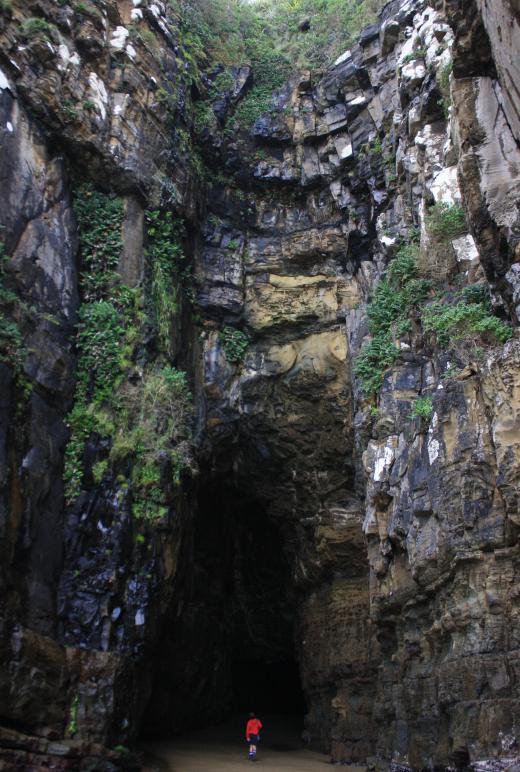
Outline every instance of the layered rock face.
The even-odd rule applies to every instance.
[[[373,760],[416,769],[453,766],[515,754],[518,731],[517,634],[520,351],[513,329],[518,322],[519,148],[517,70],[518,18],[508,2],[392,0],[354,48],[319,78],[296,72],[250,132],[219,129],[240,99],[247,98],[250,69],[234,69],[232,87],[217,96],[211,132],[192,132],[191,105],[202,93],[188,84],[189,59],[176,15],[160,4],[106,3],[76,12],[20,2],[2,16],[2,175],[9,187],[0,209],[6,256],[4,313],[15,321],[19,336],[0,361],[2,423],[0,454],[3,589],[0,700],[6,763],[38,764],[54,753],[49,739],[65,738],[63,768],[79,768],[81,757],[101,758],[102,747],[133,741],[144,724],[148,734],[169,733],[218,718],[240,700],[233,680],[246,669],[298,662],[307,709],[306,736],[340,763]],[[188,369],[194,395],[193,451],[172,485],[168,445],[158,460],[158,478],[144,483],[138,447],[115,454],[121,430],[116,404],[84,433],[76,476],[70,476],[70,425],[82,375],[82,330],[92,291],[95,302],[115,304],[135,334],[118,339],[128,361],[113,388],[125,405],[135,406],[159,366]],[[88,281],[88,236],[78,195],[91,198],[95,188],[118,207],[115,275],[104,295]],[[178,269],[167,286],[178,302],[165,327],[150,308],[165,305],[161,256],[181,247],[194,275]],[[409,267],[410,276],[388,285],[404,304],[409,279],[418,294],[407,310],[393,308],[378,322],[378,297],[394,265]],[[377,388],[367,388],[359,362],[370,338],[384,342]],[[142,287],[146,321],[136,322],[113,292],[119,280],[129,290]],[[236,176],[207,184],[193,163],[192,133],[208,165]],[[184,234],[173,244],[169,213],[184,221]],[[144,518],[143,490],[154,505],[154,518]],[[98,765],[132,764],[114,753]],[[413,251],[413,262],[403,263],[404,246]]]

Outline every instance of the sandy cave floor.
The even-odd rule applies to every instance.
[[[169,741],[148,743],[143,746],[147,754],[146,772],[237,772],[254,768],[280,772],[287,770],[297,770],[301,772],[324,772],[326,766],[330,767],[330,760],[328,756],[305,749],[301,741],[301,720],[284,716],[259,716],[265,724],[257,760],[254,764],[247,759],[248,747],[244,739],[245,718],[240,716],[234,718],[225,724],[200,731]],[[365,767],[350,767],[350,772],[362,772]]]

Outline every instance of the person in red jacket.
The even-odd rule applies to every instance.
[[[257,745],[260,739],[260,732],[263,727],[262,722],[256,717],[254,713],[250,713],[246,728],[246,740],[250,745],[249,754],[249,758],[252,762],[256,759]]]

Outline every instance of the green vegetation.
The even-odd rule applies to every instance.
[[[217,75],[212,82],[209,92],[210,98],[214,98],[223,93],[230,91],[234,87],[235,81],[231,73],[226,69],[225,69]]]
[[[489,303],[473,303],[461,299],[453,303],[436,301],[425,308],[422,319],[424,331],[432,333],[437,343],[443,348],[456,341],[477,338],[493,344],[503,344],[513,336],[513,330],[504,322],[492,314]]]
[[[168,366],[148,365],[130,381],[127,376],[132,367],[146,317],[143,311],[142,291],[120,284],[116,270],[122,248],[121,233],[123,209],[121,200],[96,191],[89,185],[81,185],[76,192],[75,209],[80,227],[80,242],[83,271],[81,277],[83,302],[80,308],[76,345],[78,353],[77,380],[74,405],[68,417],[71,434],[66,450],[64,475],[67,501],[72,502],[81,492],[85,475],[84,460],[85,444],[94,433],[112,440],[109,456],[96,461],[92,468],[92,478],[97,485],[114,465],[122,463],[130,478],[134,516],[151,520],[165,516],[168,511],[166,496],[168,481],[178,484],[189,457],[191,400],[185,374]],[[176,239],[180,224],[168,213],[162,215],[157,211],[147,213],[151,305],[160,353],[167,356],[170,351],[172,318],[176,311],[173,267],[181,253]],[[122,475],[121,486],[128,488],[127,475]]]
[[[17,295],[5,286],[5,272],[7,261],[4,244],[0,242],[0,362],[5,362],[11,366],[18,383],[25,392],[30,388],[23,371],[23,367],[27,353],[19,326],[12,316],[23,307]]]
[[[430,334],[432,341],[443,350],[459,341],[473,344],[477,343],[492,345],[503,344],[513,336],[513,330],[505,322],[493,315],[487,287],[482,284],[469,285],[456,294],[445,292],[438,294],[435,300],[426,304],[433,288],[430,282],[420,277],[418,265],[419,247],[415,242],[401,247],[396,256],[390,263],[385,276],[378,284],[367,311],[371,340],[363,346],[354,363],[354,370],[361,383],[361,388],[367,397],[374,397],[382,384],[385,371],[395,363],[399,355],[399,350],[395,343],[396,339],[411,331],[411,322],[413,317],[421,323],[423,331]],[[440,238],[450,238],[462,227],[461,210],[455,207],[447,208],[439,207],[436,221]],[[427,416],[427,401],[416,402],[414,415]]]
[[[29,17],[22,22],[21,27],[22,32],[25,37],[28,38],[41,34],[48,36],[54,31],[54,27],[44,19],[39,17]]]
[[[190,425],[192,414],[191,397],[185,373],[170,367],[163,367],[147,372],[140,383],[134,384],[126,383],[118,396],[118,423],[110,456],[111,461],[132,459],[132,469],[133,513],[135,517],[151,520],[165,516],[168,511],[164,490],[165,484],[164,474],[169,473],[174,485],[180,484],[181,475],[189,460]]]
[[[451,61],[440,68],[437,74],[437,81],[441,96],[440,104],[442,108],[445,118],[448,119],[449,115],[449,109],[451,105],[451,100],[450,77],[453,71],[453,62]]]
[[[354,370],[361,382],[361,387],[366,396],[374,396],[382,384],[385,372],[398,359],[399,351],[393,340],[405,334],[410,330],[410,318],[413,312],[420,307],[428,296],[430,289],[430,283],[418,277],[417,259],[418,249],[416,244],[403,245],[389,266],[386,277],[380,281],[375,291],[374,296],[367,309],[371,339],[362,349],[355,359]]]
[[[67,735],[72,736],[77,732],[78,726],[77,721],[79,702],[79,695],[76,695],[72,701],[69,712],[69,720],[67,726]]]
[[[426,222],[429,235],[439,242],[445,242],[450,241],[466,233],[467,229],[464,210],[460,205],[449,205],[445,203],[437,203],[430,208],[427,215]]]
[[[157,44],[157,39],[153,31],[149,28],[145,28],[139,31],[139,35],[143,43],[148,47],[153,47]]]
[[[421,397],[418,397],[414,402],[412,406],[411,417],[414,418],[418,417],[424,420],[429,421],[433,414],[433,398],[430,396],[425,396]]]
[[[135,318],[135,307],[140,301],[139,292],[120,287],[112,290],[111,295],[119,295],[118,299],[87,302],[80,307],[77,340],[78,358],[76,387],[74,405],[67,420],[71,435],[66,448],[64,476],[66,497],[70,504],[81,492],[84,474],[83,456],[86,442],[92,433],[96,432],[102,436],[109,436],[113,430],[113,421],[110,411],[113,397],[123,378],[127,364],[124,356],[136,335]]]
[[[295,67],[321,68],[329,65],[355,41],[362,27],[374,21],[376,12],[383,4],[382,0],[263,0],[251,4],[245,0],[185,0],[181,3],[171,2],[172,11],[178,22],[182,40],[184,58],[188,61],[191,79],[200,84],[200,70],[250,64],[253,69],[253,85],[236,109],[235,120],[244,128],[250,128],[261,114],[269,110],[273,92],[281,87]],[[230,88],[233,80],[225,68],[217,76],[209,90],[208,98],[213,99],[217,94]],[[200,112],[196,117],[198,128],[208,125],[209,115]],[[306,18],[310,23],[306,32],[301,30],[302,22]]]
[[[226,326],[219,334],[226,358],[231,363],[238,363],[242,362],[250,341],[246,333],[238,329]]]
[[[426,49],[416,49],[416,50],[406,55],[402,60],[402,64],[405,64],[420,58],[424,58],[426,55]]]
[[[368,397],[375,396],[382,384],[385,371],[394,364],[398,357],[399,351],[392,341],[390,336],[381,334],[371,339],[363,348],[356,358],[354,367],[355,373],[360,380],[363,393]]]
[[[174,217],[171,212],[162,212],[158,210],[150,210],[146,212],[147,238],[146,254],[151,276],[150,301],[148,308],[150,320],[158,336],[160,345],[167,354],[172,354],[173,324],[178,309],[177,294],[177,285],[182,282],[189,293],[191,286],[191,273],[184,264],[185,258],[181,243],[184,233],[182,222]]]
[[[276,48],[284,52],[287,58],[297,67],[321,68],[329,65],[340,55],[353,45],[363,27],[375,21],[377,12],[384,3],[380,0],[279,0],[275,3],[270,0],[262,0],[254,5],[272,31]],[[308,31],[302,31],[302,24],[305,20],[309,22]]]
[[[251,47],[250,60],[254,74],[254,84],[246,96],[241,101],[235,113],[234,119],[245,128],[251,127],[261,115],[270,109],[273,93],[283,85],[291,71],[288,59],[281,53],[273,49],[272,42],[264,35],[257,39],[253,38],[254,43]]]
[[[108,460],[104,459],[96,463],[92,468],[92,475],[94,480],[96,484],[100,484],[108,468]]]
[[[451,241],[467,232],[464,211],[460,205],[451,205],[440,202],[432,206],[426,214],[426,227],[429,238],[428,249],[421,254],[419,261],[421,272],[440,282],[447,280],[456,268],[456,257]]]
[[[119,745],[114,746],[113,750],[116,752],[124,754],[129,754],[130,752],[129,748],[127,746],[119,744]]]
[[[441,381],[446,381],[450,379],[455,377],[461,373],[461,369],[455,365],[450,364],[447,368],[441,375]]]
[[[83,0],[79,0],[73,4],[73,8],[76,13],[81,16],[85,16],[90,17],[96,20],[102,21],[102,16],[100,12],[96,7],[94,3],[87,2],[83,2]]]
[[[200,134],[206,129],[211,130],[215,128],[216,124],[216,118],[214,113],[209,104],[203,102],[199,102],[194,105],[194,127],[196,132]]]
[[[62,110],[66,118],[71,121],[75,120],[79,117],[79,113],[73,102],[69,100],[65,100],[62,104]]]
[[[81,285],[84,301],[89,302],[100,300],[110,293],[110,288],[118,279],[117,268],[122,248],[121,231],[124,213],[122,200],[95,190],[90,185],[81,185],[76,191],[74,208],[81,234],[81,246],[82,268]]]

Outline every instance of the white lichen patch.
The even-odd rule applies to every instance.
[[[373,478],[375,482],[381,482],[386,476],[391,467],[395,458],[395,442],[392,444],[387,444],[377,449],[374,464]]]
[[[2,70],[0,70],[0,90],[3,90],[10,89],[10,85],[8,80]]]
[[[131,12],[131,20],[134,21],[138,21],[143,19],[143,11],[139,8],[134,8]]]
[[[436,439],[431,439],[428,443],[427,450],[428,448],[428,453],[430,465],[432,465],[439,456],[440,452],[440,442]]]
[[[341,55],[336,59],[333,66],[337,66],[341,64],[347,60],[351,57],[351,52],[352,51],[348,50]]]
[[[95,106],[96,110],[100,113],[101,117],[105,119],[107,114],[108,96],[106,86],[96,73],[91,72],[88,78],[90,89],[90,97]]]
[[[115,50],[123,50],[126,44],[126,41],[129,35],[129,31],[125,27],[121,26],[117,26],[113,32],[112,36],[110,39],[110,47]]]
[[[402,69],[401,75],[402,79],[414,83],[420,83],[426,76],[426,66],[421,60],[417,59],[405,64]]]
[[[459,262],[469,262],[477,260],[479,257],[479,253],[472,235],[471,234],[467,234],[451,242],[456,255]]]
[[[334,142],[336,151],[340,159],[344,160],[347,159],[353,155],[353,148],[351,140],[348,135],[342,135],[335,138]]]
[[[114,95],[113,112],[113,116],[120,116],[124,115],[129,99],[129,95],[127,94],[120,93]]]
[[[136,56],[137,56],[137,52],[133,45],[129,44],[128,43],[125,50],[127,55],[132,61],[135,60]]]
[[[452,166],[444,169],[437,174],[430,185],[430,189],[436,203],[444,203],[452,206],[461,202],[461,195],[457,175],[457,166]]]
[[[14,129],[12,124],[11,122],[7,122],[6,124],[6,128],[8,132],[13,133]]]
[[[58,54],[61,60],[57,65],[59,70],[63,71],[67,69],[70,64],[76,66],[80,65],[80,58],[77,52],[71,53],[66,45],[62,43],[58,48]]]

